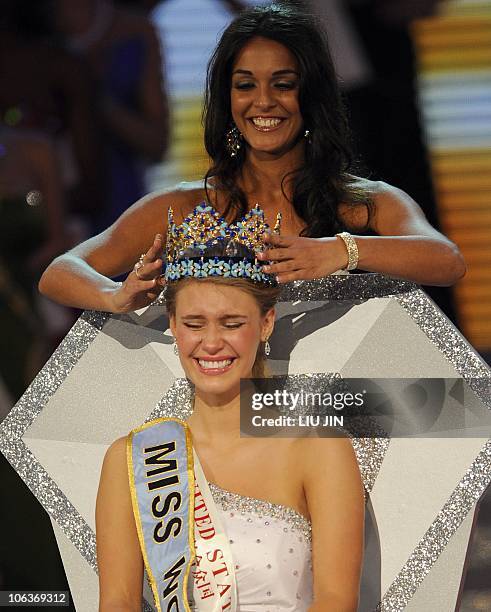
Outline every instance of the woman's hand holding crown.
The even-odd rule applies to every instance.
[[[262,261],[272,261],[270,265],[264,266],[264,271],[275,275],[280,283],[321,278],[346,267],[347,263],[347,252],[344,243],[336,237],[318,238],[310,238],[294,236],[280,236],[272,234],[265,234],[264,241],[270,246],[257,257]]]
[[[162,271],[162,236],[157,234],[152,245],[146,253],[141,256],[139,260],[135,265],[133,270],[127,277],[114,291],[111,296],[110,302],[111,306],[111,312],[121,313],[134,311],[147,306],[155,300],[163,289],[164,281],[161,275]]]

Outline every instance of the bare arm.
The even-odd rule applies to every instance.
[[[39,288],[42,293],[54,300],[65,305],[86,309],[105,310],[111,312],[125,312],[143,307],[155,299],[161,289],[156,279],[161,273],[161,260],[162,242],[166,229],[167,208],[179,196],[172,194],[147,196],[128,209],[112,226],[102,233],[77,246],[67,253],[55,259],[41,277]],[[132,271],[122,286],[109,278],[130,271],[143,253],[147,255],[145,269],[139,272],[142,281]]]
[[[312,524],[312,543],[314,590],[314,602],[308,612],[357,612],[363,548],[364,510],[364,496],[358,464],[350,441],[344,438],[306,439],[304,458],[304,488]]]
[[[420,208],[413,199],[401,190],[384,183],[379,183],[380,188],[375,201],[375,214],[370,227],[380,235],[376,237],[357,236],[356,240],[359,248],[359,269],[378,272],[428,285],[448,286],[452,285],[465,275],[466,269],[464,260],[457,246],[429,224]]]
[[[448,286],[457,282],[466,272],[465,262],[457,246],[430,225],[418,205],[405,192],[384,183],[371,183],[376,187],[373,196],[375,211],[369,227],[380,235],[373,237],[355,235],[359,251],[359,269],[381,273],[427,285]],[[347,266],[347,250],[340,238],[331,237],[317,239],[270,235],[267,239],[272,247],[262,254],[260,258],[277,262],[268,269],[278,275],[280,282],[321,278]],[[352,208],[345,207],[340,214],[348,227],[361,228],[364,223],[353,223]]]
[[[96,505],[96,537],[100,592],[99,612],[140,612],[142,603],[143,563],[132,507],[129,485],[126,458],[126,438],[121,438],[112,444],[106,454],[102,469]]]

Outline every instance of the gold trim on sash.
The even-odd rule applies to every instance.
[[[128,434],[126,447],[129,484],[133,510],[137,532],[145,568],[147,572],[157,608],[158,612],[162,612],[157,585],[149,563],[141,524],[141,518],[138,504],[135,484],[134,479],[134,471],[132,447],[133,439],[134,434],[139,432],[158,423],[168,422],[172,421],[181,424],[185,430],[189,497],[188,520],[188,533],[190,553],[190,557],[184,577],[183,583],[184,595],[184,600],[186,612],[191,612],[187,596],[188,583],[191,567],[196,555],[195,551],[194,528],[194,492],[195,488],[194,467],[194,460],[191,433],[188,425],[183,421],[179,419],[170,417],[162,417],[146,423],[139,427],[134,429]]]

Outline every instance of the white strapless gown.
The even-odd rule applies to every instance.
[[[228,536],[234,561],[238,596],[238,612],[305,612],[313,601],[313,587],[311,553],[311,531],[309,522],[293,509],[229,492],[210,483],[210,490],[221,516],[224,528]],[[199,600],[199,595],[193,591],[193,601]],[[193,610],[200,610],[192,606]]]

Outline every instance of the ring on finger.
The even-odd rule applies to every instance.
[[[139,280],[144,280],[139,274],[139,270],[141,270],[145,264],[144,261],[145,254],[142,254],[139,259],[135,264],[133,269],[135,273],[135,274]]]

